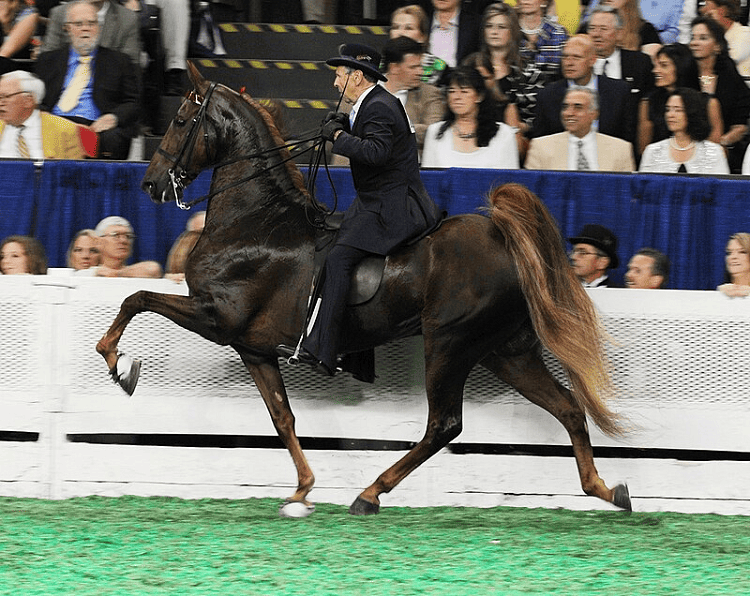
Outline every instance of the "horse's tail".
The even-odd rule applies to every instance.
[[[593,304],[570,267],[559,230],[552,216],[537,196],[522,185],[510,183],[493,189],[488,198],[490,219],[503,233],[506,247],[516,263],[522,291],[526,298],[533,326],[542,343],[561,363],[569,377],[573,395],[579,405],[607,435],[614,436],[622,435],[621,418],[606,406],[605,400],[614,395],[605,348],[606,334]]]

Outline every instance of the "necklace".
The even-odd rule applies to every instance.
[[[538,35],[541,31],[542,28],[541,23],[539,26],[533,29],[528,29],[521,26],[520,28],[523,33],[529,37]]]
[[[700,82],[702,87],[707,87],[711,85],[715,78],[715,75],[702,75],[698,78],[700,78]]]
[[[456,130],[457,136],[461,139],[472,139],[477,137],[476,132],[466,133],[461,133],[457,128]]]
[[[679,151],[687,151],[694,148],[695,146],[695,142],[691,141],[687,146],[683,147],[678,146],[674,137],[670,137],[669,142],[671,147]]]

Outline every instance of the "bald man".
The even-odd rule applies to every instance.
[[[595,75],[594,68],[597,58],[593,42],[588,35],[577,35],[570,38],[566,43],[562,53],[562,72],[564,78],[549,84],[538,93],[536,116],[531,136],[534,138],[564,131],[560,116],[562,104],[569,87],[577,86],[590,88],[598,93],[600,108],[599,120],[593,125],[597,132],[622,139],[631,143],[635,141],[637,107],[632,99],[629,85],[623,81]]]

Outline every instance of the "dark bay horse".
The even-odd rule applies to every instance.
[[[608,488],[595,469],[586,419],[587,414],[606,434],[619,435],[622,423],[603,401],[612,391],[604,353],[603,331],[595,309],[570,268],[556,223],[538,198],[521,185],[509,184],[491,191],[487,217],[477,214],[450,217],[436,232],[388,257],[382,283],[372,300],[348,309],[341,344],[345,353],[362,351],[398,338],[421,334],[424,340],[426,390],[429,409],[425,434],[416,446],[365,489],[350,506],[350,514],[378,513],[380,497],[461,433],[464,384],[474,365],[481,364],[560,421],[570,435],[583,490],[626,510],[632,508],[626,485]],[[114,322],[96,346],[116,380],[132,394],[139,369],[117,352],[118,343],[129,321],[139,312],[156,312],[211,341],[234,348],[254,379],[279,435],[292,456],[298,475],[298,488],[282,506],[281,515],[313,510],[307,499],[315,480],[295,432],[295,421],[284,386],[275,349],[278,344],[295,344],[303,327],[313,271],[313,255],[318,229],[311,223],[308,211],[311,199],[293,162],[282,163],[289,151],[271,149],[283,144],[268,113],[248,96],[204,80],[191,63],[188,70],[195,91],[182,103],[144,177],[142,187],[156,203],[182,199],[182,189],[205,168],[214,167],[210,198],[204,231],[187,262],[186,275],[189,297],[140,291],[125,299]],[[571,391],[557,382],[544,365],[540,353],[543,345],[559,359],[569,376]]]

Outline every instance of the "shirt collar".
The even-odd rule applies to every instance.
[[[459,25],[460,7],[449,21],[448,21],[450,25],[457,28]],[[440,22],[438,17],[436,13],[434,13],[432,22],[431,29],[435,29],[440,27]]]
[[[598,287],[609,278],[606,274],[595,279],[590,282],[582,282],[583,288],[591,288]]]

